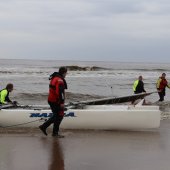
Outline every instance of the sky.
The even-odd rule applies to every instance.
[[[0,58],[15,59],[41,59],[64,60],[95,61],[110,61],[137,62],[170,62],[170,0],[1,0],[0,5]]]

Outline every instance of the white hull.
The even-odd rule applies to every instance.
[[[141,129],[158,128],[160,125],[160,115],[161,113],[158,106],[135,106],[137,107],[122,105],[99,105],[97,106],[88,106],[83,109],[70,109],[65,112],[66,116],[62,121],[61,128],[66,129],[110,129],[108,130],[117,129],[128,129],[130,130]],[[37,109],[38,110],[30,109],[16,109],[0,109],[0,127],[37,127],[44,122],[45,119],[48,119],[51,113],[51,110],[47,110]]]

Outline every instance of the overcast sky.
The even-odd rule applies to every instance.
[[[0,58],[27,59],[45,59],[70,60],[119,61],[164,62],[170,62],[170,0],[1,0],[0,5]]]

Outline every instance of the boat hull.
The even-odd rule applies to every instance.
[[[107,106],[88,106],[83,109],[70,109],[65,112],[65,116],[61,124],[61,128],[66,129],[101,129],[105,130],[124,129],[134,130],[137,129],[141,129],[158,128],[160,125],[160,115],[161,113],[158,107],[154,106],[141,106],[137,107],[125,106]],[[51,110],[35,109],[29,110],[31,109],[0,109],[0,127],[37,127],[43,123],[47,119],[52,115]]]

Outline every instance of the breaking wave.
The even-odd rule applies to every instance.
[[[64,66],[67,67],[68,70],[71,71],[94,71],[107,70],[111,70],[108,68],[94,66],[90,67],[89,66],[83,67],[77,65],[74,65],[70,66]]]

